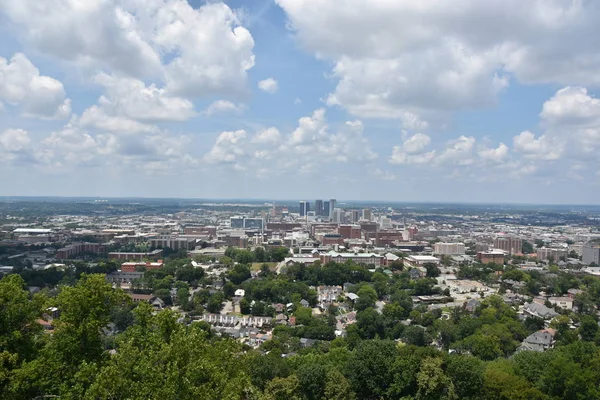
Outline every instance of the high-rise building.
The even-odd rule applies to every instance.
[[[364,220],[371,221],[372,219],[372,213],[371,209],[363,209],[362,212],[362,219]]]
[[[307,215],[308,211],[310,211],[310,203],[307,201],[300,201],[299,203],[300,209],[299,213],[301,217]]]
[[[324,209],[323,206],[323,200],[316,200],[315,203],[315,212],[316,216],[322,216],[323,214]]]
[[[346,218],[344,210],[337,208],[336,208],[332,210],[331,218],[334,223],[344,223],[346,222]]]
[[[351,220],[354,224],[354,222],[358,222],[360,220],[361,214],[360,210],[352,210],[351,213]]]
[[[583,247],[582,252],[582,262],[585,264],[591,264],[600,265],[600,246],[598,241],[587,242]]]
[[[512,237],[508,236],[499,236],[494,239],[494,248],[497,249],[502,250],[511,255],[518,254],[522,253],[522,239]]]
[[[230,224],[231,228],[238,229],[243,228],[244,226],[244,217],[240,216],[236,217],[231,217],[230,220]]]
[[[323,206],[323,211],[322,215],[328,217],[330,217],[331,214],[330,203],[329,201],[324,201]]]
[[[330,199],[329,202],[329,217],[332,218],[333,216],[333,211],[336,209],[337,203],[336,199]]]

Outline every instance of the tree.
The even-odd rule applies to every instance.
[[[307,362],[300,365],[297,370],[296,375],[298,379],[299,387],[299,391],[305,396],[303,397],[309,400],[319,400],[324,396],[326,381],[326,371],[323,365],[318,362]]]
[[[383,397],[393,383],[392,366],[397,354],[396,346],[393,341],[381,340],[370,340],[359,343],[357,347],[349,358],[346,367],[346,375],[353,390],[359,399],[371,399]]]
[[[384,335],[384,331],[381,316],[375,309],[370,307],[358,312],[356,318],[356,323],[358,327],[361,338],[366,339],[372,339],[378,336],[382,339]]]
[[[264,400],[301,400],[301,397],[297,395],[299,383],[298,379],[294,374],[286,378],[276,378],[269,382],[265,390],[265,395]]]
[[[530,254],[534,253],[534,248],[532,244],[531,243],[527,241],[523,241],[522,246],[522,250],[523,254]]]
[[[425,331],[421,326],[412,325],[405,328],[402,334],[402,339],[405,343],[417,346],[426,346],[426,338]]]
[[[476,357],[465,355],[454,354],[448,357],[446,371],[453,384],[456,395],[459,399],[476,399],[480,398],[481,389],[483,385],[483,373],[486,365]]]
[[[430,278],[434,278],[440,275],[441,272],[437,265],[433,263],[425,263],[423,268],[426,268],[426,276]]]
[[[593,341],[598,333],[598,323],[593,317],[588,315],[584,315],[581,319],[579,330],[579,334],[582,340],[587,341]]]
[[[227,274],[228,279],[236,285],[240,284],[251,277],[251,272],[249,266],[244,264],[236,264]]]
[[[223,302],[224,298],[222,293],[219,292],[212,295],[209,299],[206,305],[206,308],[208,312],[213,313],[219,313],[221,310],[223,306]]]
[[[442,367],[443,361],[441,358],[435,357],[429,357],[422,360],[420,369],[417,375],[417,384],[418,386],[417,399],[459,399],[456,395],[453,382],[450,379],[444,372]]]
[[[342,373],[335,369],[333,369],[327,373],[324,392],[324,398],[330,400],[355,400],[356,396],[352,390],[348,381]]]

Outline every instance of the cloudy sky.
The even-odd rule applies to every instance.
[[[337,198],[350,200],[443,201],[596,204],[600,193],[600,63],[600,2],[581,0],[419,0],[257,0],[253,1],[135,0],[0,0],[0,195],[120,196],[291,199]]]

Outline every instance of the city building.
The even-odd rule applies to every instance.
[[[310,210],[310,203],[307,201],[300,201],[299,204],[299,215],[302,217],[307,215]]]
[[[245,217],[243,221],[243,227],[244,229],[248,229],[263,230],[264,226],[264,219],[262,218],[253,218]]]
[[[324,207],[323,200],[322,200],[319,199],[315,201],[315,212],[316,216],[323,216],[324,214]]]
[[[341,224],[346,223],[346,216],[344,210],[337,208],[335,208],[332,212],[330,217],[332,221],[332,222]]]
[[[362,219],[364,220],[371,221],[372,219],[372,210],[370,209],[363,209],[362,212]]]
[[[330,217],[330,214],[331,210],[329,201],[324,201],[323,206],[323,213],[322,215],[326,217]]]
[[[522,239],[509,236],[499,236],[494,239],[493,245],[495,249],[501,250],[510,255],[521,254],[522,252]]]
[[[414,268],[421,267],[426,264],[432,264],[439,265],[440,261],[438,258],[432,256],[422,255],[409,255],[403,259],[403,261],[405,266]]]
[[[447,243],[439,242],[434,244],[434,254],[443,255],[461,255],[465,254],[465,247],[464,243]]]
[[[162,260],[159,260],[155,262],[125,262],[121,264],[121,272],[136,272],[137,268],[142,267],[148,270],[154,270],[162,268],[164,264]]]
[[[337,201],[334,199],[330,199],[329,202],[329,216],[332,220],[333,216],[333,211],[336,209],[337,205]]]
[[[154,248],[168,248],[176,251],[181,250],[190,250],[195,248],[196,240],[191,238],[169,237],[159,237],[161,238],[150,239],[150,246]]]
[[[482,251],[477,253],[477,260],[484,264],[492,263],[504,265],[505,252],[498,250],[494,251]]]
[[[158,249],[148,252],[112,252],[108,253],[108,257],[111,259],[123,260],[124,261],[133,260],[156,259],[161,258],[163,253],[162,249]]]
[[[95,254],[99,255],[106,254],[108,249],[108,245],[97,243],[81,242],[83,243],[73,243],[66,246],[56,251],[55,258],[60,260],[65,259],[69,259],[86,253],[91,254]]]
[[[359,264],[369,265],[376,266],[385,266],[385,258],[383,255],[372,253],[340,253],[333,251],[329,252],[321,255],[321,260],[323,264],[329,263],[330,262],[343,263],[349,260]]]
[[[338,228],[338,234],[342,236],[343,238],[348,239],[359,239],[362,237],[361,234],[361,229],[360,225],[340,225]]]
[[[244,217],[242,216],[237,216],[235,217],[231,217],[230,220],[230,227],[233,229],[240,229],[244,227]]]
[[[582,262],[587,265],[591,264],[600,265],[600,244],[596,241],[592,241],[587,243],[583,246],[582,253]]]
[[[390,247],[395,245],[399,245],[403,238],[402,232],[393,230],[381,230],[373,233],[369,232],[366,236],[370,239],[374,239],[375,246],[386,246]]]
[[[549,260],[558,261],[562,258],[568,257],[568,249],[564,248],[547,248],[543,247],[537,249],[536,252],[538,260],[542,261]]]

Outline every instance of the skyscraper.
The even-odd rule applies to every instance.
[[[325,216],[329,217],[330,215],[330,205],[329,201],[324,201],[323,206],[323,211],[322,215]]]
[[[336,208],[337,204],[336,199],[330,199],[329,202],[329,217],[332,218],[333,216],[333,210]]]
[[[316,200],[315,203],[315,212],[316,216],[320,216],[324,215],[323,212],[323,201],[321,200]]]
[[[308,201],[300,201],[299,204],[300,211],[299,212],[300,216],[306,216],[308,212],[309,210],[310,212],[310,206]]]
[[[371,209],[367,208],[362,210],[362,219],[370,221],[372,220],[372,213]]]

